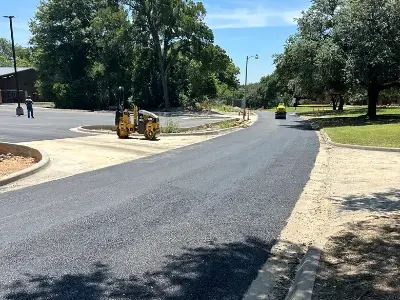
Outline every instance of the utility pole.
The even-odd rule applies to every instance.
[[[12,47],[13,59],[14,68],[16,84],[16,97],[18,104],[17,108],[16,109],[16,114],[17,116],[24,115],[23,109],[20,104],[19,89],[19,85],[17,68],[16,59],[15,48],[13,31],[13,27],[12,20],[14,17],[15,16],[4,16],[4,17],[9,19],[11,36]]]
[[[246,62],[245,79],[244,95],[243,108],[244,112],[243,113],[243,119],[245,119],[246,99],[247,95],[247,84],[248,66],[248,62],[250,58],[255,57],[253,58],[258,59],[259,57],[257,53],[255,56],[246,56]]]

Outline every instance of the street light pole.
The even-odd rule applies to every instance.
[[[20,104],[19,89],[19,85],[17,68],[16,59],[15,48],[13,31],[13,27],[12,20],[14,17],[15,16],[4,16],[4,17],[9,19],[11,36],[12,47],[13,59],[14,68],[16,84],[16,91],[17,89],[16,95],[18,106],[16,109],[16,114],[19,116],[24,114],[23,109]]]
[[[246,61],[245,78],[245,85],[244,94],[243,109],[247,108],[246,107],[246,102],[247,82],[248,68],[248,64],[249,56],[246,56]]]
[[[250,58],[254,57],[255,59],[259,59],[258,54],[254,55],[256,56],[246,56],[246,62],[245,79],[245,84],[244,93],[243,110],[247,109],[246,108],[246,104],[247,90],[247,83],[248,67],[248,62]],[[244,112],[243,117],[245,120],[245,114]]]

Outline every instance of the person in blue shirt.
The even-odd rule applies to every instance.
[[[30,96],[28,96],[26,100],[26,105],[28,114],[28,118],[32,117],[33,118],[34,118],[33,113],[33,102]]]

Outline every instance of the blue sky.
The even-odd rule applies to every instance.
[[[274,70],[272,55],[281,52],[287,38],[296,31],[296,25],[292,20],[300,15],[301,11],[309,8],[310,0],[204,0],[203,2],[207,10],[206,22],[214,30],[215,43],[223,47],[241,69],[240,80],[244,82],[246,56],[258,54],[260,60],[249,60],[248,82],[256,82],[263,76],[270,73]],[[28,21],[34,16],[39,0],[1,0],[2,6],[2,15],[14,15],[18,17],[14,21],[14,34],[16,43],[26,46],[30,36]],[[0,36],[10,38],[8,20],[1,17],[0,22]]]

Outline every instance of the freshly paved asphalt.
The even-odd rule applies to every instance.
[[[86,135],[70,131],[69,129],[83,125],[113,125],[115,116],[114,112],[93,112],[75,111],[48,109],[37,107],[34,108],[34,119],[28,119],[26,111],[24,116],[17,117],[15,114],[15,105],[0,105],[0,141],[13,143],[56,139],[82,136]],[[173,117],[160,117],[161,124],[164,124],[168,119],[178,123],[182,127],[190,127],[210,123],[210,119],[198,118],[190,118],[183,116],[175,116]],[[220,119],[213,119],[212,122],[222,120]]]
[[[211,140],[155,156],[0,195],[0,299],[241,299],[267,258],[271,247],[281,231],[309,177],[318,149],[318,141],[315,133],[295,117],[289,116],[287,120],[274,120],[272,113],[261,113],[258,122],[249,128]]]

